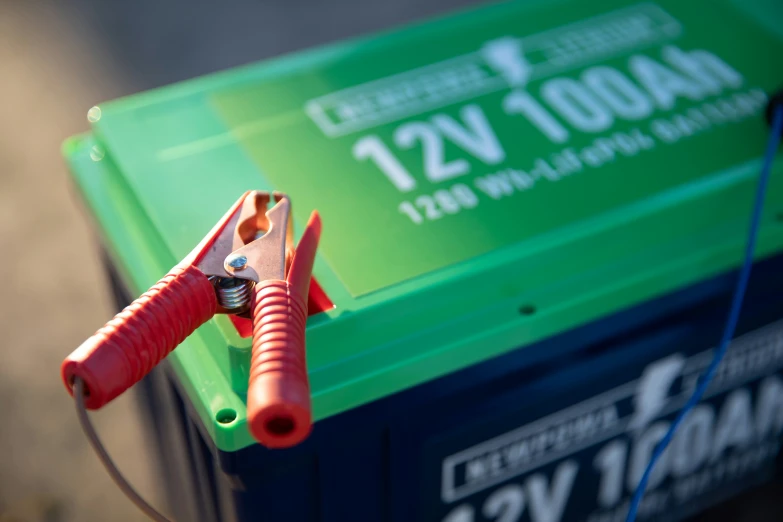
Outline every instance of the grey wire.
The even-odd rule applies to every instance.
[[[172,522],[172,520],[164,516],[143,499],[126,480],[114,463],[101,442],[89,418],[84,401],[84,383],[78,376],[74,381],[73,388],[77,413],[82,429],[103,465],[119,489],[146,515],[151,519],[157,522]]]

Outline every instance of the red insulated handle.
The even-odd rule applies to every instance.
[[[85,403],[88,409],[98,409],[118,396],[145,376],[157,364],[197,328],[213,316],[217,306],[215,292],[210,281],[199,269],[191,265],[176,267],[156,284],[117,315],[66,358],[61,367],[61,374],[64,382],[71,395],[74,378],[79,377],[84,381],[87,392]]]
[[[309,285],[321,229],[320,215],[314,211],[310,217],[297,248],[285,281],[275,280],[262,281],[254,286],[252,309],[253,337],[247,404],[248,423],[250,431],[257,441],[269,448],[287,448],[302,442],[310,433],[312,425],[311,400],[306,361],[305,334]]]
[[[253,324],[253,336],[247,405],[248,422],[251,433],[260,443],[269,448],[286,448],[297,444],[308,436],[312,422],[309,385],[305,357],[305,328],[307,317],[307,299],[296,292],[289,281],[269,280],[255,285],[252,310]]]

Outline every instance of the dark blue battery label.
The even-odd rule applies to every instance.
[[[712,359],[713,349],[692,355],[675,353],[648,364],[637,378],[511,430],[481,439],[461,450],[442,456],[437,464],[428,458],[429,465],[440,465],[440,495],[437,503],[426,511],[426,519],[444,522],[623,522],[627,513],[629,499],[640,479],[654,449],[694,389],[698,378]],[[686,419],[655,468],[637,520],[676,520],[712,505],[752,485],[769,479],[774,473],[783,424],[783,321],[736,338],[703,400]],[[441,441],[436,447],[454,447]]]

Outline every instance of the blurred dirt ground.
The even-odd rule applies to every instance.
[[[132,521],[145,520],[114,486],[93,454],[79,428],[70,399],[64,391],[57,372],[62,358],[108,318],[112,310],[95,247],[84,220],[71,196],[59,150],[64,137],[87,129],[86,110],[97,101],[124,94],[120,86],[127,84],[102,53],[99,43],[93,41],[70,19],[66,21],[57,10],[32,2],[0,2],[0,246],[0,273],[4,274],[0,302],[0,410],[3,419],[0,431],[0,522]],[[93,418],[122,471],[158,506],[162,500],[155,489],[134,398],[126,395]]]

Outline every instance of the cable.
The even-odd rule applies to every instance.
[[[143,512],[152,520],[156,522],[173,522],[168,518],[164,516],[144,500],[125,479],[103,446],[90,420],[84,403],[84,382],[77,376],[73,387],[77,413],[80,423],[85,434],[100,460],[115,483],[124,494]]]
[[[783,124],[783,104],[779,104],[775,109],[771,132],[765,155],[757,188],[749,229],[744,260],[736,285],[728,317],[724,329],[722,339],[711,363],[699,380],[695,390],[672,423],[662,440],[657,444],[648,464],[631,500],[626,522],[634,522],[650,476],[655,465],[670,442],[680,424],[701,399],[725,354],[734,335],[751,271],[762,210],[772,164],[780,141]]]

